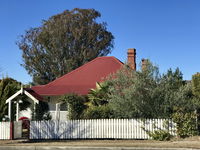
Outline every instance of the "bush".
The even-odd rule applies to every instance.
[[[85,97],[74,94],[70,94],[65,96],[64,96],[63,100],[68,104],[68,110],[69,114],[68,118],[71,119],[81,119],[83,118],[83,114],[84,110],[88,107],[85,105],[86,99]]]
[[[200,73],[197,73],[193,75],[192,78],[192,89],[193,93],[196,97],[200,98]]]
[[[111,110],[108,105],[104,105],[102,106],[96,106],[90,107],[85,111],[84,116],[85,119],[105,119],[112,118],[113,114]]]
[[[162,141],[167,141],[171,139],[173,137],[168,131],[164,130],[157,130],[153,132],[150,132],[148,133],[151,138],[152,136],[152,139]]]
[[[5,119],[8,112],[8,104],[6,104],[6,100],[11,96],[17,92],[21,87],[21,83],[11,78],[7,77],[6,78],[0,79],[0,120],[1,122],[4,117]],[[22,110],[26,110],[26,108],[30,106],[31,103],[25,99],[27,99],[27,97],[26,96],[20,95],[16,97],[15,100],[23,100],[23,105],[19,105],[21,111]],[[16,110],[16,104],[15,106],[13,102],[12,104],[11,118],[12,122],[15,118]]]
[[[176,123],[176,125],[177,131],[176,131],[178,136],[182,138],[185,138],[186,137],[198,135],[197,120],[197,114],[194,112],[187,112],[183,110],[185,109],[179,109],[181,108],[177,109],[175,113],[172,116],[174,123]]]
[[[41,101],[40,100],[39,104],[36,104],[35,113],[34,110],[33,106],[34,107],[33,105],[32,107],[32,120],[51,120],[52,118],[49,112],[49,107],[48,103]]]

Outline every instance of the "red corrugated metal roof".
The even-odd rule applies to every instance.
[[[123,65],[123,63],[114,57],[99,57],[95,59],[80,67],[61,77],[53,81],[46,85],[40,86],[36,86],[32,87],[32,89],[41,95],[62,95],[71,93],[75,93],[80,95],[84,95],[88,94],[88,93],[91,88],[95,88],[96,84],[96,82],[100,82],[102,81],[111,74],[116,73],[116,71],[120,69]]]
[[[30,94],[37,99],[37,100],[42,101],[44,100],[42,96],[37,93],[37,92],[30,88],[26,88],[23,90],[25,90]]]
[[[45,85],[38,85],[36,86],[32,86],[31,89],[35,91],[35,92],[39,94],[43,87],[45,87]]]

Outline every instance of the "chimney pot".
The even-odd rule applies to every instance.
[[[142,70],[144,71],[146,69],[147,65],[148,59],[144,59],[143,57],[142,62]]]
[[[128,58],[127,57],[128,64],[130,68],[136,71],[136,49],[134,48],[129,48],[131,49],[128,49],[127,56]]]

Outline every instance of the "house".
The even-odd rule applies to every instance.
[[[31,93],[33,97],[37,94],[45,98],[48,102],[50,109],[50,113],[52,117],[52,119],[56,119],[60,118],[62,120],[66,118],[67,114],[66,107],[56,100],[58,97],[67,94],[74,93],[80,95],[87,95],[90,90],[91,89],[96,87],[96,83],[99,82],[103,82],[108,76],[117,72],[124,65],[121,61],[116,58],[112,56],[106,56],[104,57],[98,57],[76,69],[45,85],[34,86],[30,89],[24,89],[24,90],[29,92],[33,92]],[[128,49],[127,56],[127,62],[130,68],[131,68],[136,71],[136,50],[134,49]],[[31,113],[29,109],[28,111],[23,111],[19,113],[19,116],[30,117]],[[42,99],[37,99],[40,100]]]

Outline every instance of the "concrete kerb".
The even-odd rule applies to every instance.
[[[34,150],[37,148],[34,146],[0,146],[0,150]]]
[[[76,147],[60,146],[0,146],[0,150],[198,150],[200,149],[186,148],[156,148],[140,147]]]

